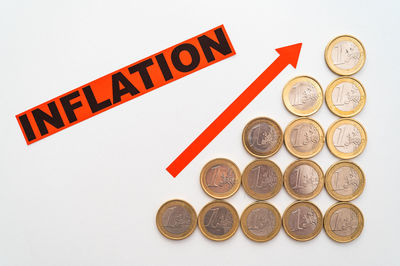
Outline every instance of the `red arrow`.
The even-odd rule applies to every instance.
[[[289,64],[296,68],[302,44],[302,43],[296,44],[284,47],[278,48],[276,50],[280,55],[244,92],[229,106],[180,154],[167,168],[167,171],[175,178],[200,152],[225,128],[249,103]]]

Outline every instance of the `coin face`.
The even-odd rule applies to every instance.
[[[214,198],[219,199],[224,199],[229,197],[236,193],[240,186],[241,180],[241,176],[239,168],[231,161],[227,159],[222,158],[218,158],[211,161],[206,164],[203,168],[200,175],[200,182],[203,189],[208,195]]]
[[[345,202],[341,202],[335,204],[328,209],[325,214],[324,219],[324,227],[327,234],[330,238],[338,242],[348,242],[352,241],[358,237],[361,233],[363,229],[364,223],[364,219],[362,214],[360,210],[354,205],[350,203]]]
[[[325,186],[328,193],[335,199],[339,201],[350,201],[358,197],[363,191],[365,184],[365,177],[363,172],[359,166],[352,162],[346,161],[340,161],[329,168],[326,173],[326,177]]]
[[[322,228],[323,222],[322,218],[322,214],[318,207],[312,203],[307,201],[297,201],[289,206],[285,211],[283,215],[283,226],[287,234],[292,238],[299,241],[307,241],[312,239],[317,236],[320,232]]]
[[[239,223],[239,218],[237,213],[233,206],[226,202],[222,201],[214,201],[209,203],[200,211],[198,221],[199,227],[201,232],[208,238],[215,241],[222,241],[227,239],[233,236],[237,230]]]
[[[279,167],[273,162],[269,160],[256,160],[249,164],[245,169],[242,176],[242,181],[243,187],[247,194],[252,197],[258,200],[265,200],[274,197],[280,190],[282,186],[283,182],[282,173]]]
[[[344,76],[352,75],[358,72],[363,66],[365,62],[366,56],[364,47],[360,41],[354,37],[349,35],[343,35],[335,38],[328,44],[325,50],[325,60],[329,68],[335,73],[339,75],[346,75]]]
[[[299,158],[310,158],[314,156],[320,152],[324,145],[324,132],[322,128],[315,120],[308,118],[300,118],[291,122],[287,127],[285,131],[284,136],[285,145],[289,152],[293,155]]]
[[[365,148],[367,141],[367,137],[366,132],[362,125],[358,122],[352,119],[348,118],[343,118],[345,119],[340,119],[333,123],[329,128],[327,132],[327,145],[330,151],[337,157],[343,159],[350,159],[355,157],[362,153]]]
[[[261,202],[257,202],[248,206],[243,212],[240,221],[241,226],[242,230],[246,236],[250,239],[254,241],[260,242],[264,242],[270,240],[277,235],[281,227],[281,217],[277,209],[272,205],[267,203]]]
[[[269,118],[264,117],[260,117],[250,121],[245,127],[242,134],[242,141],[245,148],[250,154],[258,158],[266,158],[271,156],[279,150],[282,145],[283,141],[283,134],[281,129],[277,122]]]
[[[159,209],[156,216],[156,221],[157,227],[161,234],[170,239],[177,240],[183,239],[187,237],[192,234],[196,227],[197,220],[197,216],[195,211],[193,207],[188,203],[182,200],[171,200],[164,203]]]
[[[324,175],[322,170],[319,165],[314,162],[310,160],[297,160],[288,166],[284,174],[284,185],[289,195],[298,200],[308,200],[313,198],[317,196],[321,191],[324,185]]]
[[[300,116],[307,116],[312,114],[318,111],[322,105],[323,99],[323,91],[321,86],[314,78],[307,76],[300,76],[294,78],[288,82],[285,86],[283,90],[282,97],[284,104],[288,111],[295,115]]]
[[[364,88],[359,81],[353,78],[349,77],[342,77],[335,80],[328,85],[326,92],[326,102],[331,112],[341,117],[350,117],[355,115],[359,113],[363,108],[366,100],[366,96]]]

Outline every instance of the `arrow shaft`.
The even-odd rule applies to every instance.
[[[263,73],[226,108],[191,144],[167,167],[167,171],[174,177],[176,177],[199,153],[223,130],[246,106],[278,75],[288,64],[280,55]]]

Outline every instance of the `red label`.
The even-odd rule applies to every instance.
[[[75,89],[19,114],[16,117],[28,145],[116,106],[160,87],[180,78],[236,54],[223,25],[215,28],[132,64]]]

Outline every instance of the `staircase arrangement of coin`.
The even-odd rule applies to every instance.
[[[345,159],[334,164],[324,173],[320,166],[309,159],[320,152],[325,142],[324,130],[319,123],[308,117],[319,110],[323,102],[323,91],[321,86],[314,78],[307,76],[295,77],[286,84],[283,90],[282,99],[287,110],[293,114],[301,117],[291,122],[286,128],[284,133],[276,121],[266,117],[252,119],[245,127],[242,134],[243,145],[247,152],[258,159],[250,163],[244,170],[242,174],[236,164],[227,159],[219,158],[208,162],[203,168],[200,175],[200,182],[203,189],[208,195],[216,199],[204,206],[197,217],[195,210],[190,204],[182,200],[169,200],[159,208],[156,217],[156,223],[161,234],[170,239],[179,240],[187,237],[192,234],[198,224],[200,230],[207,238],[217,241],[223,241],[234,235],[240,225],[243,232],[249,239],[259,242],[265,242],[276,236],[282,225],[286,233],[292,238],[299,241],[308,241],[317,236],[323,228],[330,238],[338,242],[350,242],[360,235],[364,224],[363,215],[357,207],[349,202],[361,194],[365,185],[365,176],[360,167],[347,159],[354,158],[363,152],[367,139],[364,127],[354,119],[349,118],[359,113],[365,105],[366,96],[364,88],[360,82],[350,76],[359,71],[365,63],[365,49],[359,40],[349,35],[335,37],[325,48],[325,61],[329,68],[335,73],[341,76],[329,84],[325,93],[325,101],[330,111],[341,118],[332,124],[327,130],[326,139],[327,145],[332,154],[341,159]],[[238,213],[232,205],[222,199],[228,198],[237,192],[241,184],[248,195],[257,200],[246,208],[239,219]],[[299,158],[288,166],[283,174],[277,164],[267,159],[278,151],[284,143],[291,154]],[[272,205],[264,201],[273,197],[281,190],[282,186],[296,201],[286,208],[282,218],[278,210]],[[318,207],[309,201],[320,193],[325,185],[328,194],[338,202],[330,207],[323,216]]]

